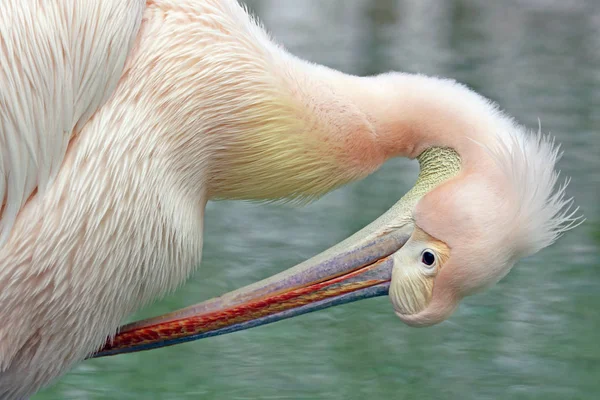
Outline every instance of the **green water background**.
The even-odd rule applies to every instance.
[[[467,299],[449,321],[427,329],[408,328],[395,317],[388,299],[384,297],[331,309],[243,332],[154,351],[84,362],[34,399],[420,399],[600,399],[600,201],[600,1],[511,0],[500,2],[477,0],[444,1],[268,0],[248,2],[275,37],[297,55],[353,74],[368,74],[397,70],[453,77],[496,101],[525,124],[537,130],[539,117],[544,131],[552,131],[566,151],[560,165],[564,175],[573,177],[570,190],[588,221],[549,249],[519,263],[509,276],[490,291]],[[176,293],[144,310],[137,317],[156,315],[224,293],[286,269],[340,241],[379,216],[411,187],[419,170],[416,162],[394,159],[369,178],[336,191],[306,208],[233,202],[210,203],[207,208],[204,261],[195,276]]]

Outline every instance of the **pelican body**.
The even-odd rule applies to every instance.
[[[0,329],[0,399],[24,399],[90,356],[156,347],[206,335],[237,330],[332,305],[388,292],[395,312],[404,323],[424,327],[447,319],[463,297],[496,283],[521,259],[551,244],[576,221],[564,196],[565,185],[556,188],[558,150],[552,141],[519,125],[490,101],[452,80],[400,73],[363,77],[352,76],[296,58],[274,42],[235,0],[51,0],[46,1],[0,0]],[[119,325],[136,310],[182,284],[201,262],[205,204],[214,199],[307,201],[372,173],[391,157],[418,159],[422,169],[414,188],[385,215],[344,242],[286,272],[230,294],[169,315],[126,326],[116,338]]]

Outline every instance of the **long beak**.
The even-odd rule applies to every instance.
[[[324,252],[284,272],[224,295],[172,313],[126,325],[120,328],[120,332],[98,352],[89,357],[93,358],[142,351],[224,334],[262,325],[333,306],[387,294],[392,273],[393,259],[389,256],[404,246],[412,231],[412,226],[392,229],[387,227],[389,222],[386,213],[373,223],[346,240]]]
[[[461,164],[459,155],[453,149],[432,147],[417,156],[421,170],[415,186],[383,215],[362,230],[326,251],[280,274],[208,301],[163,316],[140,321],[120,327],[118,334],[90,358],[147,350],[237,331],[273,322],[337,305],[388,294],[395,259],[389,256],[398,251],[408,240],[413,232],[412,211],[421,197],[442,182],[458,174]]]

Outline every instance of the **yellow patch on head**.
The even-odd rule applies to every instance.
[[[428,234],[419,227],[415,226],[411,239],[394,257],[394,266],[390,288],[390,296],[396,312],[403,315],[411,315],[416,314],[425,309],[431,300],[436,276],[449,258],[450,250],[446,244]],[[422,257],[425,251],[433,254],[434,263],[430,265],[425,264]]]

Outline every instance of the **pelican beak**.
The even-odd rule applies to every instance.
[[[420,198],[439,184],[456,175],[460,170],[460,157],[453,149],[432,147],[417,157],[421,170],[415,186],[382,216],[352,236],[322,253],[284,272],[230,293],[172,313],[126,325],[119,329],[119,333],[98,352],[90,356],[92,358],[147,350],[237,331],[266,324],[329,307],[359,300],[388,294],[395,258],[391,256],[404,246],[413,233],[414,227],[412,211]]]
[[[376,296],[387,295],[392,274],[393,260],[390,256],[404,245],[412,233],[412,223],[400,228],[392,229],[386,228],[379,222],[385,215],[353,236],[324,252],[288,270],[256,283],[221,296],[172,313],[123,326],[113,340],[109,341],[101,350],[89,358],[93,358],[147,350],[237,331],[266,324],[329,307]]]

